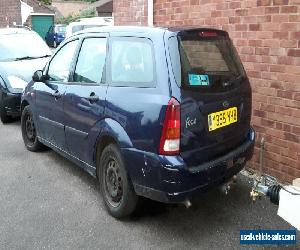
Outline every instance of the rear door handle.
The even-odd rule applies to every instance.
[[[62,96],[60,92],[57,90],[53,93],[52,92],[52,96],[54,96],[56,98],[60,98]]]
[[[93,94],[92,92],[88,98],[87,98],[90,102],[94,102],[99,101],[99,96],[97,96],[93,91]]]

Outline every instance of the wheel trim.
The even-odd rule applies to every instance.
[[[103,175],[105,193],[107,200],[111,206],[116,207],[120,205],[123,195],[123,184],[119,165],[117,161],[113,158],[110,158],[105,166],[105,168],[104,177]]]

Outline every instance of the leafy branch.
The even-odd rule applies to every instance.
[[[69,15],[66,17],[61,18],[57,20],[57,23],[60,24],[68,24],[72,22],[77,21],[82,18],[84,18],[95,17],[96,13],[95,9],[93,8],[89,9],[83,10],[81,12],[77,13],[73,13]]]

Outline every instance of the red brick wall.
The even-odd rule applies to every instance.
[[[20,1],[18,0],[0,0],[0,28],[7,27],[8,25],[12,26],[14,21],[17,24],[21,24],[21,8]]]
[[[115,25],[146,25],[147,23],[147,0],[133,0],[129,1],[123,0],[116,0],[118,1],[113,1],[115,23]]]
[[[266,140],[265,171],[270,174],[279,177],[281,181],[290,181],[296,177],[300,177],[300,40],[300,0],[245,0],[241,1],[233,0],[154,0],[154,22],[156,26],[179,26],[183,25],[194,26],[206,26],[220,28],[229,32],[239,52],[251,82],[253,90],[253,124],[258,134],[257,145],[263,135]],[[134,24],[141,25],[147,23],[147,8],[142,5],[147,0],[114,1],[114,12],[116,24]],[[249,167],[258,168],[259,155],[257,146],[255,155]]]

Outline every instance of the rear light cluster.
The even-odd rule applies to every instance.
[[[217,35],[217,33],[212,31],[201,31],[203,32],[199,32],[199,36],[206,37],[216,37]]]
[[[168,104],[167,108],[160,141],[159,154],[164,155],[175,155],[179,154],[180,148],[180,104],[173,96],[168,103]]]

